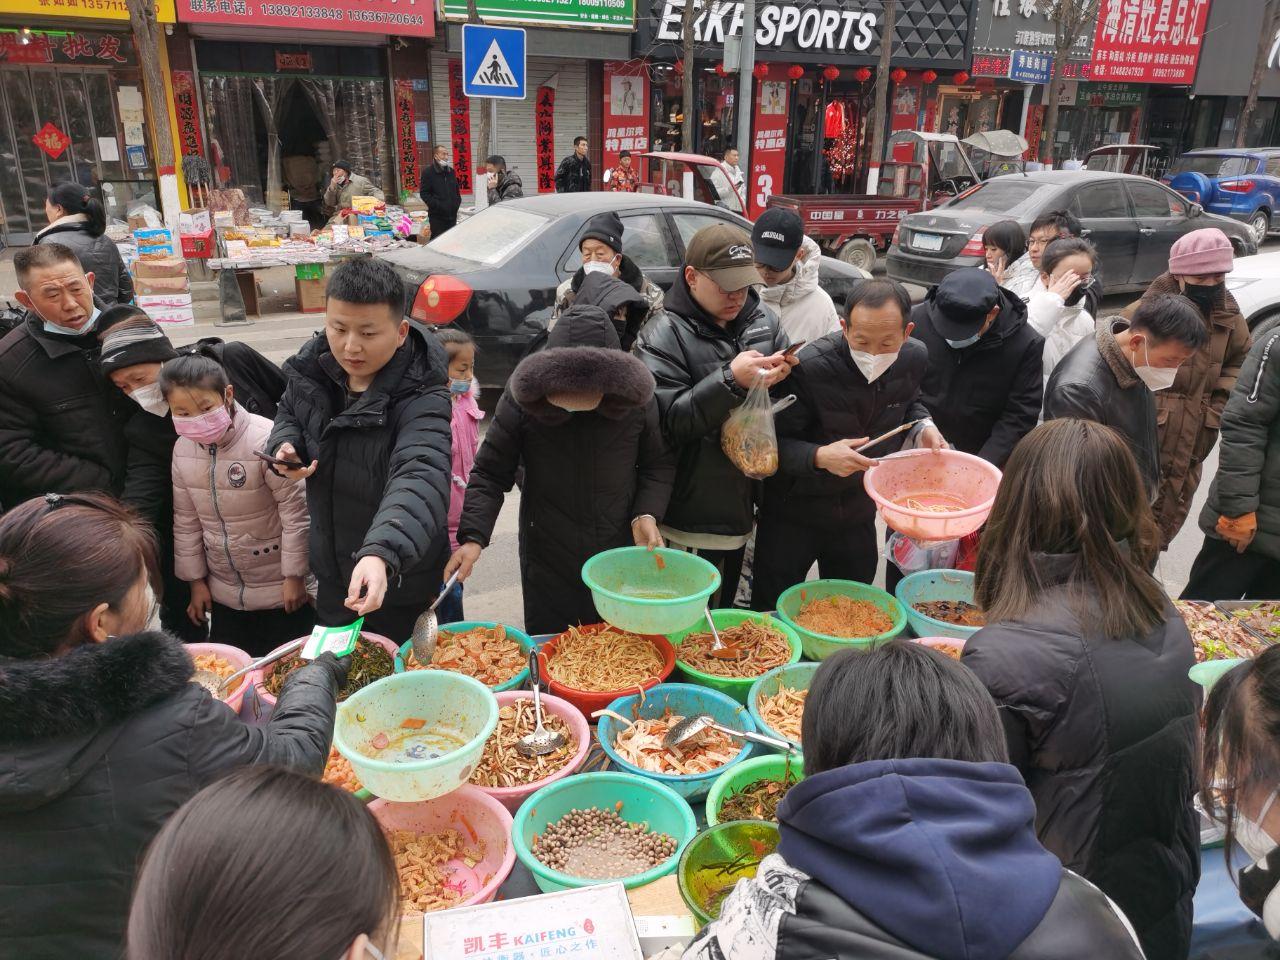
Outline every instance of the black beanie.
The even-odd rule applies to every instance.
[[[344,170],[348,174],[352,174],[352,167],[349,161],[342,159],[340,159],[333,162],[332,167]]]
[[[178,356],[167,336],[152,319],[137,307],[125,305],[116,305],[102,312],[99,318],[100,338],[102,345],[100,367],[103,373],[149,362],[163,363]]]
[[[622,253],[622,242],[623,228],[620,218],[616,212],[606,212],[593,217],[587,222],[587,229],[579,242],[579,248],[585,240],[593,239],[602,242],[618,253]]]

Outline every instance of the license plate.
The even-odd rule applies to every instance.
[[[920,250],[934,252],[942,251],[944,239],[942,235],[918,232],[914,232],[912,238],[912,246]]]

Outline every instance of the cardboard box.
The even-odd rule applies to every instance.
[[[192,259],[206,259],[212,256],[214,248],[213,231],[210,229],[202,233],[196,234],[184,234],[181,238],[181,248],[184,257]]]
[[[190,293],[172,293],[174,294],[144,295],[136,297],[136,305],[141,309],[149,313],[153,311],[167,312],[174,308],[193,307],[192,297]]]
[[[212,230],[213,223],[211,212],[204,208],[192,208],[191,210],[183,211],[179,214],[179,233],[183,235],[198,235],[205,234]]]
[[[298,302],[298,311],[303,312],[323,312],[326,306],[325,287],[325,281],[322,277],[314,279],[295,279],[295,290]]]
[[[156,311],[149,314],[155,323],[162,326],[193,326],[195,322],[193,307],[170,308],[160,311]]]
[[[189,282],[185,275],[181,277],[149,278],[135,277],[134,286],[136,295],[140,297],[179,294],[189,294]]]
[[[163,259],[153,260],[136,260],[133,269],[135,277],[142,278],[187,277],[187,267],[185,261],[177,256]]]

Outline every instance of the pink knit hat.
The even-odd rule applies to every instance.
[[[1233,248],[1227,236],[1219,228],[1204,228],[1187,233],[1176,241],[1171,248],[1169,260],[1169,272],[1175,275],[1197,275],[1227,273],[1233,269]]]

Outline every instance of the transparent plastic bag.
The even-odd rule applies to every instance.
[[[756,380],[743,403],[730,414],[721,430],[721,447],[728,458],[746,477],[761,480],[776,474],[779,466],[778,447],[774,423],[774,408],[763,377]]]
[[[956,559],[961,540],[931,541],[927,542],[914,540],[899,532],[893,531],[885,541],[884,554],[888,562],[892,563],[905,575],[925,570],[951,568]]]

